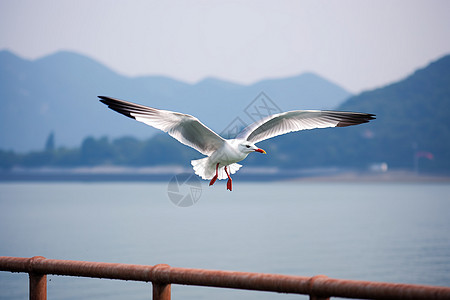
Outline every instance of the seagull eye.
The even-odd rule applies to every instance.
[[[250,145],[246,145],[247,148],[250,148]]]

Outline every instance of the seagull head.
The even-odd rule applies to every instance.
[[[244,142],[239,144],[239,150],[242,152],[247,154],[253,152],[257,152],[261,153],[266,154],[266,151],[260,148],[259,148],[252,143],[246,141]]]

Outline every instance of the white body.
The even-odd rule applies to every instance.
[[[241,141],[234,139],[229,140],[225,140],[221,148],[220,148],[214,152],[208,157],[201,159],[191,161],[195,173],[203,179],[208,180],[213,178],[216,172],[216,167],[219,163],[218,172],[218,180],[227,178],[226,172],[225,174],[224,169],[225,165],[230,174],[234,174],[236,172],[243,166],[236,163],[243,160],[247,157],[249,153],[254,151],[254,150],[246,152],[241,151],[239,145],[245,141]]]

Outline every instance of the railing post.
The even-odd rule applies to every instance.
[[[47,275],[39,272],[35,272],[34,267],[36,263],[40,261],[45,260],[45,257],[40,256],[36,256],[29,259],[28,263],[29,283],[29,300],[47,300]]]
[[[320,297],[312,295],[311,294],[309,299],[312,300],[330,300],[330,298],[326,297]]]
[[[47,275],[43,274],[29,273],[29,299],[32,300],[46,300],[47,298]]]
[[[310,278],[309,282],[310,296],[309,300],[330,300],[330,297],[320,296],[315,295],[320,293],[320,289],[318,290],[316,290],[315,285],[316,281],[324,280],[325,278],[325,281],[328,277],[324,275],[318,275]]]
[[[164,284],[152,283],[153,287],[153,300],[170,300],[171,298],[171,285],[169,284]]]

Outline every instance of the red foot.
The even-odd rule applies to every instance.
[[[218,175],[215,175],[212,179],[209,184],[210,186],[214,184],[218,177]]]
[[[225,165],[225,169],[224,167],[226,173],[228,177],[227,186],[227,190],[233,191],[232,190],[232,180],[227,170],[227,168]]]
[[[227,182],[227,190],[233,191],[232,190],[232,182],[231,177]]]
[[[217,163],[216,168],[216,173],[215,175],[212,179],[209,184],[210,186],[214,184],[218,177],[218,171],[219,163]]]

